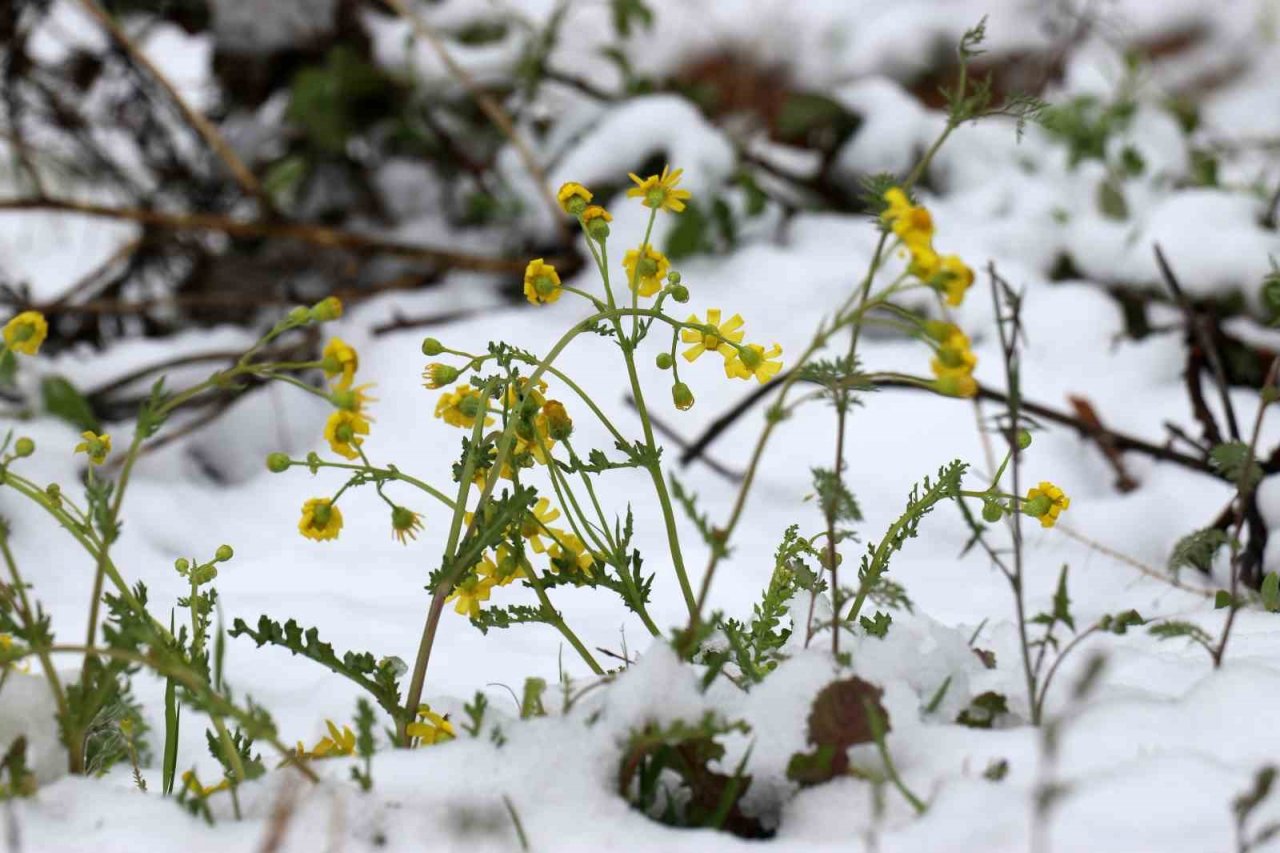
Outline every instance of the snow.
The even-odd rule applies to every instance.
[[[633,662],[605,687],[597,684],[550,627],[524,626],[483,636],[446,611],[423,697],[457,723],[478,690],[492,703],[482,734],[411,752],[380,749],[368,794],[351,784],[347,758],[316,762],[324,781],[311,787],[283,768],[241,788],[243,820],[234,820],[227,797],[213,797],[217,823],[209,827],[158,796],[159,770],[144,768],[150,793],[135,792],[126,767],[101,780],[65,777],[40,670],[9,674],[0,690],[0,749],[25,733],[42,788],[0,817],[31,851],[259,850],[270,831],[284,832],[280,849],[517,850],[516,814],[533,850],[728,851],[758,847],[723,833],[670,829],[631,809],[616,791],[618,765],[632,730],[713,716],[750,727],[726,739],[726,773],[749,751],[747,811],[776,827],[775,850],[1024,851],[1031,844],[1037,788],[1047,780],[1067,785],[1046,824],[1053,850],[1200,853],[1232,845],[1232,801],[1280,748],[1270,712],[1280,700],[1279,617],[1252,607],[1240,612],[1222,669],[1190,641],[1160,641],[1141,630],[1090,637],[1060,669],[1045,708],[1062,733],[1055,762],[1048,761],[1041,731],[1030,725],[1009,585],[978,551],[963,552],[969,531],[952,507],[937,509],[891,565],[916,607],[896,613],[887,637],[851,640],[851,670],[794,636],[786,662],[748,693],[720,680],[711,689],[630,614],[584,590],[555,590],[555,603],[588,645],[627,653]],[[1261,22],[1280,13],[1270,0],[1216,4],[1126,1],[1106,4],[1109,26],[1073,51],[1054,101],[1089,93],[1109,101],[1125,83],[1119,36],[1152,40],[1199,27],[1204,41],[1188,62],[1157,60],[1139,84],[1134,119],[1109,142],[1108,159],[1070,165],[1063,141],[1033,126],[1019,142],[1010,120],[960,128],[943,150],[920,197],[934,210],[940,245],[965,257],[981,274],[957,320],[973,339],[981,382],[1004,384],[985,270],[989,261],[1026,294],[1023,380],[1028,399],[1065,410],[1069,395],[1085,396],[1109,427],[1162,443],[1167,421],[1197,431],[1182,387],[1186,345],[1177,331],[1130,340],[1110,288],[1162,287],[1153,248],[1159,244],[1191,297],[1243,296],[1257,310],[1256,287],[1280,252],[1280,235],[1260,223],[1279,172],[1273,151],[1223,151],[1220,187],[1193,186],[1189,152],[1216,139],[1275,135],[1277,45]],[[294,617],[337,646],[412,660],[429,600],[424,587],[446,539],[447,516],[411,492],[393,492],[425,517],[426,529],[409,548],[390,539],[385,505],[367,490],[343,499],[348,526],[335,544],[296,537],[297,506],[340,482],[331,472],[270,475],[261,466],[267,452],[326,452],[319,428],[325,407],[295,389],[275,386],[238,403],[225,419],[142,460],[132,481],[117,562],[163,606],[186,592],[172,560],[236,547],[217,580],[224,618]],[[837,99],[864,120],[834,163],[840,179],[906,169],[942,123],[907,94],[929,48],[949,43],[987,11],[993,55],[1046,44],[1032,2],[666,2],[645,50],[630,48],[636,68],[655,74],[715,51],[748,51]],[[1211,521],[1231,499],[1226,484],[1130,453],[1124,460],[1140,487],[1122,495],[1104,456],[1074,433],[1047,425],[1027,453],[1024,481],[1054,480],[1073,498],[1057,530],[1027,525],[1029,612],[1046,609],[1065,563],[1078,627],[1129,608],[1221,630],[1210,583],[1184,569],[1181,590],[1158,578],[1176,540]],[[430,292],[382,296],[327,328],[360,349],[362,380],[378,383],[370,456],[434,483],[447,482],[460,435],[429,416],[436,397],[420,386],[422,334],[474,351],[495,337],[544,353],[582,310],[568,299],[542,309],[498,302],[490,275],[456,274]],[[604,106],[559,89],[536,107],[559,121],[533,143],[553,178],[613,187],[614,241],[631,240],[645,213],[622,196],[626,173],[661,152],[698,196],[726,193],[744,147],[810,168],[805,154],[726,132],[676,95],[645,95]],[[749,333],[794,355],[856,280],[875,248],[876,230],[865,217],[800,211],[776,239],[772,229],[748,230],[734,251],[681,262],[692,314],[715,306],[745,316]],[[991,472],[978,424],[998,411],[907,390],[872,394],[849,420],[849,480],[865,512],[862,537],[875,541],[902,510],[910,485],[955,457],[971,461],[976,489]],[[788,524],[818,525],[808,469],[829,465],[835,420],[826,406],[808,406],[777,427],[732,553],[712,588],[710,607],[744,618],[771,576],[774,548]],[[921,817],[890,787],[878,807],[869,784],[853,777],[801,790],[784,775],[790,756],[806,748],[808,707],[826,683],[853,672],[881,687],[892,727],[886,745],[907,785],[929,804]],[[53,299],[138,232],[132,227],[60,215],[0,214],[0,271],[42,299]],[[285,741],[315,743],[328,719],[350,723],[356,688],[289,653],[234,639],[226,652],[229,683],[272,711]],[[60,638],[81,638],[91,566],[35,507],[0,493],[15,552]],[[244,347],[248,332],[218,328],[24,362],[23,388],[54,372],[93,388],[157,358]],[[399,159],[375,176],[404,222],[394,236],[480,251],[505,237],[489,230],[452,231],[435,212],[444,191],[420,164]],[[683,626],[683,604],[663,554],[666,540],[644,476],[621,471],[600,480],[600,501],[612,511],[636,510],[637,544],[658,574],[651,611],[663,632]],[[699,401],[687,414],[666,407],[668,379],[645,353],[640,376],[662,419],[690,438],[745,393],[704,360],[681,372]],[[625,432],[639,429],[620,392],[621,368],[607,341],[583,337],[563,364]],[[612,39],[604,4],[575,4],[556,65],[608,87],[614,73],[595,51]],[[76,481],[75,429],[45,416],[12,424],[40,447],[18,470],[40,483]],[[209,96],[210,44],[166,27],[151,32],[145,47],[197,102]],[[369,12],[378,62],[437,85],[449,79],[427,45],[406,46],[404,23]],[[1201,98],[1203,127],[1188,137],[1161,105],[1172,90],[1231,59],[1248,67]],[[65,1],[31,45],[43,58],[106,44]],[[869,333],[861,350],[872,369],[927,372],[920,345]],[[1141,153],[1146,169],[1124,180],[1128,217],[1110,220],[1097,208],[1098,187],[1128,147]],[[483,82],[508,73],[520,43],[513,36],[490,46],[450,49]],[[729,516],[735,489],[707,468],[679,471],[713,521]],[[986,690],[1008,695],[1012,714],[987,732],[954,724],[957,713]],[[764,418],[758,408],[727,432],[711,455],[740,471]],[[216,778],[195,713],[184,718],[179,766]],[[482,310],[433,329],[373,335],[370,328],[394,316]],[[493,4],[457,1],[420,8],[440,28],[495,14]],[[545,679],[548,717],[521,721],[514,699],[529,676]],[[163,730],[160,682],[142,675],[135,682],[154,730]],[[1268,526],[1280,527],[1280,475],[1262,483],[1258,506]],[[246,39],[236,3],[218,2],[218,38]],[[1072,689],[1093,653],[1107,660],[1094,692],[1076,699]],[[527,233],[545,234],[550,224],[523,176]],[[697,583],[705,555],[692,524],[678,519]],[[1276,333],[1246,315],[1232,320],[1232,334],[1261,341]],[[606,431],[579,418],[575,446],[610,446]],[[1231,399],[1243,423],[1252,423],[1258,395],[1234,388]],[[545,18],[553,3],[508,3],[530,19]],[[202,380],[213,366],[173,371],[170,384]],[[494,594],[503,604],[534,600],[515,585]],[[271,27],[310,32],[310,21],[283,15]],[[1280,540],[1271,539],[1264,568],[1280,571]],[[1253,825],[1280,817],[1280,803],[1265,801]],[[1266,422],[1261,447],[1280,441],[1280,423]],[[254,49],[286,37],[263,25]],[[513,179],[523,171],[510,148],[501,157]],[[1003,759],[1009,775],[994,782],[983,771]],[[875,750],[857,749],[856,762],[878,768]],[[1075,278],[1050,280],[1065,255]],[[586,271],[569,284],[598,288]]]

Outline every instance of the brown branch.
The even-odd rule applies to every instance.
[[[739,418],[758,402],[786,381],[788,373],[781,373],[769,382],[754,389],[733,407],[713,421],[703,433],[687,447],[680,459],[681,465],[687,465],[704,454],[709,446]],[[1105,434],[1118,450],[1136,452],[1223,480],[1225,476],[1205,460],[1120,432],[1107,429]],[[1071,428],[1083,435],[1089,435],[1089,428],[1075,416],[1025,399],[1021,403],[1021,409],[1027,414],[1039,419]],[[923,391],[927,389],[895,379],[878,379],[875,386],[879,389],[890,389]],[[1005,394],[988,387],[979,385],[977,398],[1004,404],[1008,402]],[[1263,464],[1264,471],[1280,470],[1280,458]]]
[[[167,94],[184,118],[228,169],[242,189],[258,201],[264,213],[272,211],[274,206],[255,176],[234,151],[214,125],[187,103],[175,87],[114,20],[95,0],[79,0],[81,7],[104,27],[138,67],[146,71]]]
[[[0,211],[50,210],[131,222],[168,231],[209,231],[239,238],[288,238],[323,247],[347,249],[356,252],[387,254],[407,259],[429,261],[453,268],[475,271],[509,273],[523,270],[524,264],[515,260],[474,255],[384,239],[331,227],[314,224],[241,220],[217,214],[189,213],[166,213],[147,209],[114,207],[70,200],[33,198],[0,199]]]
[[[1095,409],[1089,400],[1081,396],[1069,395],[1068,400],[1088,435],[1098,447],[1113,469],[1116,475],[1115,487],[1121,492],[1126,493],[1135,490],[1140,485],[1129,473],[1125,465],[1122,453],[1113,440],[1111,435],[1104,427]]]

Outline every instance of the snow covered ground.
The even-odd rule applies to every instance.
[[[416,751],[379,751],[369,794],[350,783],[346,758],[316,763],[324,781],[312,787],[284,769],[242,788],[243,821],[215,796],[211,827],[153,793],[138,793],[125,767],[100,780],[61,776],[50,705],[35,675],[11,674],[0,692],[0,746],[25,729],[45,781],[34,799],[13,801],[0,818],[20,850],[518,850],[513,811],[532,850],[734,850],[749,844],[724,833],[670,829],[633,810],[614,792],[621,742],[643,722],[697,721],[708,708],[751,729],[728,740],[728,771],[750,750],[747,807],[776,825],[775,850],[1022,851],[1030,847],[1038,784],[1066,785],[1044,827],[1052,850],[1168,853],[1234,850],[1232,801],[1280,751],[1272,710],[1280,703],[1280,616],[1250,608],[1239,613],[1226,663],[1216,671],[1202,649],[1184,640],[1160,641],[1141,630],[1092,637],[1064,666],[1046,711],[1062,728],[1056,761],[1048,762],[1041,730],[1029,725],[1009,585],[978,550],[961,555],[969,531],[951,506],[941,507],[891,565],[917,607],[896,614],[887,637],[852,640],[852,671],[881,687],[893,727],[887,745],[906,784],[929,804],[920,817],[890,788],[879,811],[870,784],[851,778],[801,790],[785,779],[788,757],[803,749],[810,701],[839,671],[825,650],[801,648],[760,686],[742,694],[722,680],[704,696],[696,674],[617,605],[585,590],[558,590],[554,601],[589,646],[628,651],[640,661],[560,714],[560,669],[581,689],[590,675],[546,625],[481,634],[449,611],[438,638],[424,698],[457,720],[477,690],[488,695],[506,743],[466,738]],[[1222,140],[1280,138],[1280,2],[1208,2],[1098,2],[1107,25],[1071,51],[1055,101],[1133,86],[1140,108],[1108,145],[1140,154],[1144,170],[1123,180],[1126,218],[1104,216],[1097,201],[1109,167],[1094,159],[1072,166],[1062,140],[1034,126],[1018,141],[1012,122],[993,120],[958,131],[939,156],[925,201],[934,212],[940,241],[981,270],[991,261],[1025,296],[1027,398],[1066,410],[1067,395],[1086,396],[1109,427],[1162,443],[1168,421],[1196,430],[1183,385],[1184,343],[1176,330],[1131,340],[1109,287],[1158,287],[1153,245],[1161,245],[1192,296],[1242,294],[1256,309],[1258,284],[1280,253],[1280,234],[1259,224],[1280,173],[1274,146],[1234,148],[1220,158],[1218,187],[1188,187],[1194,150]],[[389,538],[385,508],[370,491],[343,500],[347,524],[339,542],[313,543],[296,536],[298,506],[321,491],[304,471],[272,476],[261,465],[268,451],[322,451],[323,406],[296,390],[272,385],[206,430],[143,459],[132,485],[116,561],[160,603],[185,593],[172,561],[231,543],[237,554],[217,578],[225,618],[294,617],[335,645],[413,660],[429,598],[423,587],[445,543],[447,516],[422,504],[426,530],[407,548]],[[943,122],[901,88],[924,44],[950,41],[987,13],[992,52],[1042,46],[1034,2],[669,2],[656,3],[655,47],[636,56],[652,70],[714,46],[761,50],[863,115],[865,125],[838,158],[844,174],[905,170]],[[1024,478],[1058,482],[1073,500],[1058,529],[1028,528],[1028,610],[1046,609],[1065,563],[1077,626],[1133,607],[1147,618],[1185,618],[1216,635],[1225,615],[1211,604],[1216,585],[1184,572],[1182,590],[1159,578],[1175,541],[1217,516],[1232,494],[1221,481],[1130,453],[1124,460],[1141,487],[1123,495],[1096,445],[1053,426],[1035,435]],[[421,388],[421,330],[374,336],[369,328],[390,316],[491,305],[493,310],[428,331],[448,344],[475,351],[497,337],[543,353],[583,309],[568,299],[546,308],[500,305],[484,277],[458,274],[438,289],[363,303],[331,328],[361,352],[361,380],[377,382],[376,423],[365,447],[375,463],[391,462],[431,483],[447,483],[459,433],[431,417],[436,395]],[[800,213],[777,238],[772,209],[734,251],[681,263],[694,311],[716,306],[745,316],[751,336],[799,352],[821,318],[847,295],[874,251],[876,228],[864,217]],[[606,107],[563,91],[556,134],[545,142],[552,180],[614,181],[655,152],[665,152],[695,193],[724,192],[736,158],[731,140],[676,96],[653,96]],[[861,536],[875,542],[900,512],[912,484],[956,457],[988,469],[974,405],[906,390],[869,395],[849,420],[849,480],[866,514]],[[829,464],[835,422],[828,407],[809,406],[777,429],[729,559],[712,589],[711,607],[745,617],[770,577],[775,548],[788,524],[819,528],[808,469]],[[309,662],[237,639],[226,653],[229,683],[271,710],[286,740],[316,741],[327,719],[349,724],[357,692]],[[61,217],[0,214],[0,265],[42,294],[54,294],[132,235],[130,229]],[[18,557],[61,637],[80,637],[93,565],[33,507],[0,493]],[[113,377],[154,356],[245,346],[251,333],[222,329],[27,363],[83,381]],[[625,430],[640,429],[623,399],[624,371],[615,351],[595,338],[575,343],[563,365]],[[75,429],[48,417],[17,425],[41,450],[22,469],[38,481],[75,482]],[[634,499],[638,546],[656,561],[666,542],[643,475],[624,471],[601,479],[601,502],[619,513]],[[679,433],[692,438],[744,392],[702,362],[685,370],[698,402],[689,413],[657,408]],[[983,275],[956,319],[974,340],[980,382],[1003,386],[991,303]],[[1116,44],[1197,29],[1199,48],[1126,76]],[[861,345],[868,369],[928,373],[920,344],[873,336]],[[1202,126],[1188,137],[1162,105],[1169,94],[1231,67],[1230,78],[1201,97]],[[589,52],[606,7],[581,3],[574,43],[557,47],[567,71],[597,73]],[[702,465],[681,473],[714,521],[728,516],[736,488]],[[955,715],[986,690],[1008,695],[1013,715],[989,732],[954,724]],[[734,426],[710,451],[720,463],[742,470],[764,416],[757,410]],[[650,562],[657,575],[652,613],[662,627],[682,625],[683,604],[669,568]],[[531,675],[548,680],[548,717],[521,722],[513,695]],[[184,729],[179,765],[214,772],[194,715]],[[1093,650],[1107,657],[1097,689],[1077,703],[1070,688]],[[638,239],[643,209],[613,198],[615,239]],[[161,732],[161,683],[140,677],[137,688]],[[1280,478],[1259,491],[1263,517],[1280,526]],[[380,41],[385,62],[403,61],[403,34],[390,22]],[[457,0],[423,9],[444,25],[478,4]],[[1259,395],[1236,388],[1230,398],[1242,422],[1252,423]],[[642,358],[651,399],[666,400],[668,379]],[[283,801],[295,808],[278,848],[266,845]],[[1246,318],[1237,333],[1275,345],[1280,336]],[[610,446],[604,431],[581,423],[579,446]],[[1280,441],[1280,422],[1271,416],[1258,444],[1266,453]],[[446,239],[427,211],[413,238]],[[681,518],[681,537],[701,567],[697,532]],[[1252,825],[1280,818],[1280,802],[1263,802]],[[511,61],[493,50],[472,58],[479,70]],[[1079,278],[1051,280],[1060,257],[1069,257]],[[978,647],[996,653],[990,670],[968,648],[979,628]],[[1280,571],[1280,541],[1271,542],[1266,569]],[[504,603],[534,598],[513,586],[500,591]],[[553,3],[515,4],[536,19]],[[1008,762],[1002,780],[983,774],[996,761]],[[532,203],[530,230],[550,227]],[[191,73],[185,56],[156,55]],[[598,289],[587,273],[568,284]],[[925,709],[949,677],[941,705]],[[199,368],[170,384],[204,378]]]

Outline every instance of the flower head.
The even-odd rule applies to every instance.
[[[521,536],[528,540],[535,553],[543,553],[547,547],[542,538],[550,524],[560,518],[561,514],[559,510],[551,505],[549,499],[542,497],[531,507],[521,521],[520,530]]]
[[[670,262],[664,254],[650,246],[645,245],[643,257],[638,250],[630,250],[625,253],[623,260],[629,286],[641,296],[646,297],[652,296],[662,287],[662,280],[666,275],[670,267]]]
[[[334,453],[348,459],[355,459],[360,456],[358,448],[364,443],[362,436],[370,434],[370,421],[358,413],[344,409],[338,409],[329,416],[324,429],[324,435]]]
[[[495,582],[491,578],[473,574],[460,581],[445,601],[454,603],[454,609],[456,613],[474,618],[479,615],[481,608],[481,602],[488,600]]]
[[[656,210],[667,210],[674,213],[681,213],[685,208],[685,201],[692,197],[689,191],[676,188],[684,170],[682,168],[670,173],[669,166],[665,166],[661,175],[652,175],[643,179],[633,173],[629,174],[630,179],[637,185],[627,191],[628,197],[641,198],[644,205]]]
[[[449,425],[462,428],[473,428],[478,417],[484,416],[486,426],[492,424],[494,419],[487,415],[487,404],[479,390],[467,385],[457,385],[454,390],[441,396],[435,410],[435,416],[443,420]]]
[[[425,387],[431,390],[437,390],[455,381],[459,375],[458,369],[446,364],[436,362],[428,364],[422,373]]]
[[[939,263],[939,269],[933,277],[944,294],[949,305],[955,307],[961,304],[967,291],[974,281],[974,272],[957,256],[952,254],[942,256]]]
[[[486,576],[494,586],[506,586],[518,579],[528,577],[530,568],[528,560],[505,543],[498,546],[495,553],[495,559],[485,558],[476,573]]]
[[[373,383],[367,383],[356,387],[339,387],[330,394],[330,401],[339,409],[347,411],[371,420],[364,412],[370,403],[378,401],[367,393],[367,389],[372,388]]]
[[[570,215],[577,215],[581,214],[593,198],[593,194],[585,186],[574,182],[567,182],[562,185],[557,193],[557,199],[562,209]]]
[[[609,234],[608,223],[612,221],[612,215],[604,208],[597,205],[592,205],[585,208],[582,212],[580,218],[583,227],[592,238],[603,241]]]
[[[358,355],[355,350],[339,338],[334,337],[327,343],[322,353],[322,370],[331,379],[338,378],[339,387],[345,387],[350,385],[358,368]]]
[[[579,537],[573,533],[556,530],[554,538],[554,542],[547,551],[551,561],[551,568],[553,572],[572,574],[576,572],[591,574],[596,559]]]
[[[328,498],[312,498],[304,503],[298,527],[300,532],[304,537],[317,541],[324,541],[337,539],[343,525],[343,518],[339,509]]]
[[[553,303],[559,299],[563,292],[559,275],[554,266],[540,258],[530,261],[526,268],[524,279],[524,293],[529,302],[536,305]]]
[[[25,311],[16,315],[5,324],[2,334],[5,345],[11,350],[21,354],[35,356],[47,336],[48,328],[46,318],[38,311]]]
[[[756,344],[749,344],[735,351],[733,357],[726,360],[725,366],[726,374],[729,378],[749,379],[753,377],[762,384],[773,378],[782,369],[782,362],[778,360],[782,353],[782,347],[775,343],[767,351],[763,346]]]
[[[905,192],[899,188],[895,187],[887,190],[883,197],[886,207],[882,214],[882,219],[912,252],[919,247],[928,245],[932,239],[934,227],[931,215],[925,207],[912,205]]]
[[[555,400],[549,400],[542,406],[542,413],[545,417],[550,438],[557,441],[567,440],[573,433],[573,422],[562,403]]]
[[[343,726],[341,730],[330,720],[326,720],[327,735],[320,740],[310,752],[310,756],[314,758],[320,758],[336,756],[346,756],[354,754],[356,746],[356,735],[349,726]]]
[[[1069,508],[1070,501],[1061,488],[1048,481],[1041,481],[1038,486],[1030,489],[1023,504],[1023,511],[1027,514],[1040,520],[1042,527],[1047,528],[1054,526],[1060,514]]]
[[[416,539],[417,532],[423,527],[420,516],[416,513],[402,506],[397,505],[393,508],[391,516],[392,536],[403,544],[407,544],[407,539]]]
[[[428,746],[454,739],[456,736],[454,727],[447,717],[432,711],[428,704],[421,704],[418,710],[417,721],[407,725],[405,729],[406,734],[417,739],[419,746]]]
[[[112,448],[111,436],[107,434],[98,435],[91,431],[86,431],[81,434],[83,441],[75,446],[74,452],[85,452],[93,465],[100,465],[104,463]]]
[[[720,309],[707,309],[705,324],[695,315],[691,315],[686,321],[691,324],[702,324],[702,329],[683,328],[680,332],[681,341],[692,345],[682,353],[685,359],[692,362],[706,352],[718,352],[728,361],[736,354],[732,343],[741,343],[745,333],[742,328],[744,324],[743,318],[736,313],[726,321],[721,321],[722,314]]]

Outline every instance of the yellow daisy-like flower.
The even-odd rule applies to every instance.
[[[782,363],[778,359],[782,352],[781,346],[776,343],[766,351],[763,346],[756,344],[749,344],[740,349],[734,351],[732,358],[727,358],[725,364],[726,375],[730,378],[749,379],[753,377],[761,384],[768,382],[782,369]]]
[[[423,372],[424,386],[431,390],[437,390],[456,381],[459,375],[459,370],[452,366],[437,362],[428,364]]]
[[[393,537],[405,545],[408,539],[416,539],[417,532],[421,530],[423,526],[420,516],[416,513],[404,507],[398,505],[393,508],[391,519]]]
[[[507,385],[506,402],[508,406],[514,408],[519,404],[522,395],[532,400],[533,404],[540,408],[545,402],[545,393],[548,388],[547,382],[539,379],[531,388],[528,377],[523,377],[516,381]]]
[[[627,273],[628,285],[642,297],[651,297],[660,289],[671,264],[664,254],[650,246],[645,246],[643,258],[638,250],[629,250],[624,254],[623,265]]]
[[[950,375],[971,375],[977,363],[977,359],[970,349],[970,341],[966,335],[957,328],[941,345],[931,363],[931,368],[935,375],[939,377]]]
[[[83,441],[75,446],[74,452],[85,452],[93,465],[102,465],[105,461],[112,448],[112,442],[109,434],[98,435],[91,431],[86,431],[81,434]]]
[[[310,752],[310,756],[314,758],[345,756],[354,754],[356,746],[356,735],[349,726],[343,726],[341,730],[330,720],[326,720],[328,735],[320,740]]]
[[[546,528],[561,516],[560,511],[551,505],[549,499],[544,497],[539,499],[531,509],[526,513],[521,522],[520,532],[522,537],[528,540],[535,553],[544,553],[547,547],[542,538]]]
[[[685,201],[691,198],[691,192],[676,187],[683,173],[683,168],[670,172],[668,166],[664,166],[663,173],[642,179],[633,173],[629,174],[630,179],[637,185],[627,191],[628,197],[640,198],[645,206],[658,210],[667,210],[674,213],[680,213],[686,208]]]
[[[597,205],[592,205],[585,208],[581,215],[581,219],[583,226],[589,230],[593,222],[601,222],[608,223],[612,221],[612,215],[604,208]]]
[[[559,275],[553,265],[546,263],[540,258],[530,261],[526,268],[524,279],[524,293],[529,302],[536,305],[553,303],[559,299],[563,292]]]
[[[596,561],[595,557],[577,535],[571,532],[555,530],[553,543],[547,551],[550,561],[550,570],[557,573],[562,572],[570,574],[580,572],[590,575]]]
[[[353,388],[341,387],[332,392],[330,396],[331,402],[338,408],[372,420],[364,412],[370,403],[378,401],[367,393],[367,389],[372,388],[373,383],[367,383]]]
[[[230,787],[230,780],[225,778],[216,785],[208,786],[203,785],[194,770],[188,770],[183,773],[181,778],[185,789],[190,793],[202,798],[206,798]]]
[[[37,354],[48,333],[47,321],[41,312],[34,311],[25,311],[16,315],[5,324],[2,334],[5,345],[13,352],[33,356]]]
[[[328,498],[312,498],[304,503],[298,527],[300,532],[304,537],[317,541],[325,541],[337,539],[343,525],[343,518],[339,509]]]
[[[745,333],[743,329],[744,321],[740,315],[735,314],[725,322],[721,322],[722,313],[720,309],[713,308],[707,310],[705,323],[695,315],[690,315],[686,322],[693,324],[698,324],[711,328],[700,330],[685,328],[680,330],[681,341],[692,345],[681,354],[691,363],[706,352],[719,352],[727,361],[735,355],[734,347],[726,342],[741,343]]]
[[[942,271],[942,259],[928,243],[910,247],[910,262],[908,266],[908,272],[924,282],[932,282]]]
[[[456,613],[473,618],[479,615],[482,602],[489,600],[494,581],[490,578],[477,575],[471,575],[459,582],[445,602],[455,602],[454,609]]]
[[[486,558],[477,572],[488,578],[494,586],[506,586],[518,579],[528,577],[530,568],[528,560],[505,544],[500,544],[496,550],[496,559]]]
[[[1047,528],[1054,526],[1060,514],[1069,508],[1070,501],[1061,488],[1048,481],[1041,481],[1038,486],[1029,489],[1022,509],[1029,515],[1039,518],[1042,527]]]
[[[368,435],[370,431],[369,420],[355,412],[342,409],[334,411],[329,417],[324,428],[324,435],[334,453],[350,460],[360,457],[358,449],[363,443],[361,436]]]
[[[912,205],[905,193],[899,188],[894,187],[887,191],[883,197],[887,206],[881,218],[914,254],[915,249],[929,244],[933,237],[934,226],[931,214],[925,207]]]
[[[972,269],[968,266],[957,255],[946,255],[941,257],[939,264],[939,270],[935,275],[935,279],[945,295],[947,303],[954,307],[961,305],[967,291],[972,286],[975,277]]]
[[[418,710],[418,721],[408,724],[405,730],[409,736],[417,739],[419,746],[428,746],[454,739],[456,735],[454,727],[447,717],[432,711],[428,704],[421,704]]]
[[[593,198],[591,191],[581,184],[573,182],[567,182],[562,185],[557,193],[557,200],[564,211],[571,215],[580,215]]]
[[[443,420],[449,425],[462,428],[473,428],[477,418],[483,415],[486,427],[494,422],[493,416],[487,415],[487,405],[478,389],[465,385],[457,385],[453,391],[441,396],[435,410],[435,416]]]
[[[335,337],[327,343],[322,353],[322,369],[329,379],[339,378],[339,387],[349,387],[358,368],[359,361],[357,352],[342,340]]]

